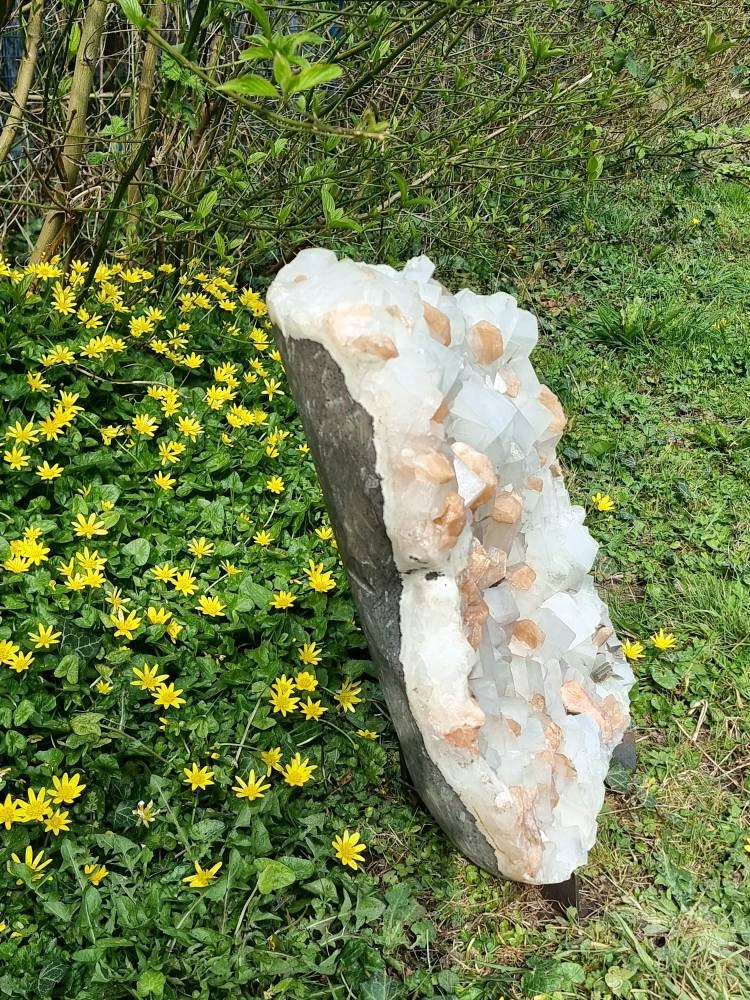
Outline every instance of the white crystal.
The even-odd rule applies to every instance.
[[[500,872],[513,879],[535,883],[559,882],[584,862],[594,841],[609,759],[628,723],[628,692],[634,678],[610,629],[608,613],[588,576],[598,548],[583,524],[584,510],[571,505],[554,453],[565,420],[554,396],[540,383],[528,356],[538,337],[536,320],[505,293],[484,296],[465,289],[453,297],[432,278],[433,263],[423,256],[408,262],[402,271],[337,259],[329,250],[305,250],[279,273],[268,294],[269,315],[287,337],[306,338],[323,343],[341,369],[350,395],[371,414],[384,502],[384,520],[402,578],[400,655],[411,711],[421,731],[427,752],[493,847]],[[494,548],[507,554],[506,578],[497,583],[499,557]]]

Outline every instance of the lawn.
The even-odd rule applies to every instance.
[[[131,265],[100,275],[85,293],[85,267],[69,286],[55,273],[0,278],[3,414],[6,445],[30,459],[3,462],[0,539],[0,653],[0,808],[10,795],[10,819],[0,831],[0,995],[19,998],[242,997],[496,1000],[526,997],[709,1000],[750,996],[750,824],[748,816],[750,537],[750,349],[746,311],[750,282],[750,189],[737,183],[644,177],[597,189],[559,210],[538,260],[514,260],[505,284],[541,316],[542,337],[533,361],[565,406],[570,423],[560,449],[573,499],[590,508],[588,522],[601,547],[596,572],[620,635],[645,647],[635,664],[634,717],[639,763],[634,776],[613,772],[596,847],[582,877],[581,911],[557,915],[535,889],[494,881],[454,852],[411,792],[356,620],[309,457],[257,294],[246,290],[251,275],[232,267],[206,274],[188,261],[146,277]],[[341,865],[332,842],[346,831],[358,831],[367,849],[356,871]],[[29,789],[54,797],[64,776],[78,774],[86,790],[61,795],[34,821]],[[660,627],[676,635],[676,649],[659,653],[648,640]],[[612,514],[592,509],[595,491],[613,497]],[[452,285],[450,269],[441,261],[439,279]],[[40,625],[59,637],[45,647]],[[51,358],[61,344],[75,356]]]

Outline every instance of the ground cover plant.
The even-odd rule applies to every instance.
[[[748,190],[739,184],[682,182],[650,176],[569,202],[557,215],[544,265],[518,258],[507,285],[543,315],[537,367],[564,403],[571,420],[562,448],[569,484],[602,547],[597,572],[639,679],[634,704],[640,763],[632,780],[614,771],[592,862],[583,873],[583,912],[556,917],[535,891],[489,879],[453,851],[411,794],[356,622],[315,477],[258,294],[243,268],[114,260],[92,275],[81,265],[2,266],[2,499],[0,503],[0,722],[0,994],[12,997],[364,997],[719,998],[748,996],[750,830],[747,779],[750,681],[747,622],[750,539],[748,498]]]

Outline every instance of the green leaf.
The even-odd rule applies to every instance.
[[[195,840],[201,842],[212,842],[217,840],[223,835],[224,829],[224,823],[219,820],[207,818],[200,821],[192,826],[192,834]]]
[[[257,74],[246,74],[228,81],[216,88],[223,93],[268,98],[279,98],[281,95],[271,81]]]
[[[202,220],[208,217],[218,198],[218,192],[213,190],[206,193],[200,200],[195,210],[195,218]]]
[[[150,997],[163,998],[166,976],[162,972],[154,970],[145,970],[139,977],[136,986],[136,995],[143,998]]]
[[[294,77],[289,92],[292,94],[307,90],[318,85],[329,82],[338,78],[342,75],[343,69],[339,66],[328,64],[319,64],[304,68],[301,72]]]
[[[602,173],[605,160],[604,156],[600,154],[597,154],[590,157],[587,163],[587,181],[592,182],[598,179]]]
[[[121,551],[126,555],[132,558],[133,562],[138,566],[145,565],[149,558],[151,546],[149,540],[142,538],[136,538],[131,541],[122,547]]]
[[[571,962],[558,962],[551,960],[538,965],[533,971],[526,972],[521,981],[521,988],[524,996],[531,997],[539,993],[548,993],[565,990],[585,980],[585,972],[579,964]]]
[[[77,735],[84,737],[97,737],[101,735],[101,729],[100,722],[105,716],[100,713],[90,712],[80,714],[71,718],[71,729]]]
[[[257,859],[254,866],[259,873],[257,884],[259,892],[266,894],[285,888],[293,884],[297,877],[294,871],[287,865],[272,859]]]
[[[253,0],[240,0],[243,7],[251,13],[260,27],[266,37],[270,38],[272,34],[272,29],[270,20],[263,6]]]
[[[148,18],[144,16],[139,0],[119,0],[119,4],[126,18],[137,28],[141,30],[148,26],[150,22]]]

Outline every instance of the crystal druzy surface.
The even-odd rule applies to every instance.
[[[326,249],[305,250],[279,273],[266,298],[321,477],[347,571],[408,764],[426,803],[459,846],[482,866],[520,882],[551,883],[567,879],[593,845],[610,757],[628,725],[628,694],[633,678],[590,574],[597,547],[583,523],[585,510],[571,504],[554,451],[566,421],[558,399],[538,378],[528,357],[537,340],[537,321],[507,294],[479,295],[465,289],[454,296],[432,278],[433,265],[425,256],[410,261],[402,271],[339,259]],[[388,554],[368,561],[366,534]],[[356,513],[367,502],[367,519]]]

